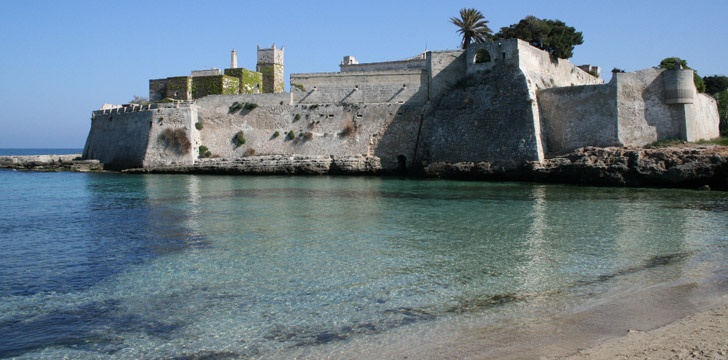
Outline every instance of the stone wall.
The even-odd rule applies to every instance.
[[[414,70],[425,70],[427,65],[426,60],[426,54],[423,53],[411,59],[373,63],[341,64],[340,69],[341,73],[350,72],[360,72],[383,71]]]
[[[139,167],[148,167],[175,164],[192,164],[196,156],[195,146],[199,143],[199,135],[192,122],[197,117],[195,105],[180,106],[172,105],[168,107],[155,108],[127,107],[110,110],[93,111],[91,128],[83,153],[83,159],[97,159],[109,168],[116,169]]]
[[[384,170],[394,170],[400,167],[400,156],[404,156],[406,166],[411,165],[414,154],[420,117],[418,112],[409,112],[402,104],[372,104],[356,105],[352,104],[292,105],[266,105],[250,110],[229,111],[229,97],[220,97],[216,100],[199,103],[198,121],[203,125],[200,134],[201,144],[207,147],[214,157],[227,159],[251,156],[279,155],[330,156],[334,158],[357,156],[380,156]],[[246,143],[241,144],[235,137],[241,131]]]
[[[363,103],[426,103],[427,74],[418,69],[413,70],[381,71],[350,73],[327,73],[305,74],[291,74],[291,83],[292,103],[299,104],[350,103],[354,104]]]
[[[538,92],[539,111],[542,128],[542,135],[545,139],[544,148],[546,155],[561,154],[587,145],[603,147],[619,145],[617,117],[616,85],[603,85],[579,86],[547,89]]]
[[[615,73],[609,84],[572,87],[560,87],[538,91],[539,109],[547,150],[551,154],[560,154],[585,146],[643,146],[663,139],[678,139],[694,141],[719,137],[717,107],[713,99],[695,91],[694,84],[690,95],[683,90],[680,102],[668,101],[663,75],[671,73],[661,69],[652,68],[630,73]]]
[[[719,124],[719,117],[717,100],[710,96],[703,94],[697,94],[694,104],[686,105],[687,114],[687,118],[693,119],[686,124],[686,141],[697,141],[703,139],[714,139],[720,137]]]
[[[425,152],[421,153],[422,160],[430,162],[458,162],[469,161],[488,162],[504,168],[516,168],[529,161],[540,161],[544,159],[544,143],[537,99],[538,90],[552,87],[591,84],[599,84],[604,81],[587,73],[565,60],[553,58],[547,53],[532,47],[520,40],[504,40],[504,41],[472,45],[466,52],[447,52],[431,53],[430,60],[432,77],[430,89],[433,110],[429,112],[425,122]],[[479,51],[482,56],[485,50],[488,56],[479,57]]]

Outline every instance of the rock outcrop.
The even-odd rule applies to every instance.
[[[67,155],[39,155],[17,156],[0,156],[0,168],[23,170],[44,171],[78,171],[82,172],[89,171],[98,171],[103,170],[103,164],[96,160],[81,160],[81,154],[71,154]]]
[[[604,186],[641,186],[664,187],[705,188],[728,190],[728,147],[695,145],[688,147],[674,147],[653,149],[639,148],[606,148],[588,147],[580,148],[570,153],[554,157],[543,161],[524,164],[520,169],[507,171],[487,163],[439,163],[427,164],[423,170],[427,176],[483,180],[514,180]]]
[[[231,159],[219,158],[201,159],[193,165],[176,165],[129,169],[123,172],[130,173],[190,173],[223,174],[272,175],[375,175],[380,173],[382,169],[379,157],[366,157],[362,156],[337,158],[330,156],[270,155],[268,156],[255,156]]]

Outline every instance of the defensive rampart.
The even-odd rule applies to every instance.
[[[83,159],[97,159],[111,168],[119,169],[137,167],[149,167],[176,164],[193,164],[197,156],[196,146],[200,146],[199,133],[195,128],[193,122],[197,117],[197,105],[186,103],[184,104],[155,104],[151,106],[131,106],[92,112],[91,129],[83,153]]]
[[[247,169],[257,173],[281,163],[282,170],[274,173],[326,173],[367,171],[405,171],[410,168],[426,169],[429,164],[478,163],[494,171],[522,170],[525,164],[542,162],[546,157],[586,146],[642,145],[659,139],[679,137],[691,141],[718,136],[718,115],[715,101],[697,93],[687,73],[668,73],[655,69],[626,74],[617,73],[609,84],[604,84],[594,66],[579,67],[515,39],[471,45],[467,50],[432,51],[401,62],[358,64],[350,57],[340,73],[291,74],[291,93],[219,95],[206,96],[189,103],[157,104],[150,107],[126,107],[94,112],[84,157],[98,159],[114,168],[183,166],[200,172],[215,163],[232,164],[229,171],[243,172]],[[165,91],[190,91],[188,77],[166,79]],[[252,156],[258,156],[265,164],[253,167]],[[156,81],[150,81],[150,92],[159,90]],[[311,161],[309,165],[296,165],[295,161]],[[664,79],[663,74],[676,75]]]
[[[543,90],[538,93],[540,114],[549,154],[560,154],[585,146],[642,146],[663,139],[679,139],[690,141],[719,137],[716,101],[707,95],[696,93],[691,70],[665,70],[652,68],[630,73],[615,73],[609,84],[596,86],[562,87]],[[684,72],[689,82],[682,91],[672,91],[667,87],[665,77],[674,77],[676,72]]]
[[[475,161],[488,162],[504,168],[516,168],[529,161],[541,161],[544,157],[543,140],[537,98],[537,90],[552,87],[603,83],[602,79],[592,76],[565,60],[555,59],[518,39],[472,45],[466,52],[458,54],[452,53],[440,54],[445,56],[433,57],[433,80],[432,91],[434,101],[425,125],[426,152],[422,153],[424,162],[460,162]],[[464,74],[458,78],[452,74]],[[441,77],[448,80],[438,81]]]

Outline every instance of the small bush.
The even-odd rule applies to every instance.
[[[243,157],[247,157],[254,156],[256,153],[255,149],[249,148],[243,153]]]
[[[180,128],[173,130],[170,128],[166,128],[159,136],[159,140],[163,142],[165,146],[170,148],[174,151],[179,154],[188,154],[191,149],[191,143],[187,135],[185,130]]]
[[[243,131],[238,131],[235,135],[233,139],[234,144],[238,147],[245,144],[246,142]]]
[[[233,113],[243,108],[243,104],[242,104],[238,102],[234,102],[229,108],[229,113]]]
[[[287,134],[287,138],[288,140],[292,140],[295,139],[295,135],[293,131],[289,131]]]
[[[299,121],[301,118],[300,114],[295,114],[294,118],[294,122],[297,121]]]
[[[272,136],[272,138],[276,138],[280,136],[280,135],[279,131],[275,131]]]
[[[195,124],[195,128],[198,130],[202,130],[203,129],[203,125],[202,122],[196,122]]]
[[[259,105],[255,103],[246,103],[243,108],[250,111],[256,109]]]
[[[313,139],[313,133],[311,132],[307,132],[303,134],[304,141],[305,140],[307,141]]]
[[[208,158],[212,156],[212,154],[205,145],[200,145],[198,149],[199,154],[199,158]]]

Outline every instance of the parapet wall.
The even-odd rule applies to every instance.
[[[341,64],[340,69],[341,73],[354,72],[390,71],[411,70],[425,70],[427,65],[425,53],[414,58],[405,60],[383,62],[355,64]]]
[[[340,103],[363,104],[386,103],[423,103],[427,100],[425,91],[427,84],[426,73],[419,69],[409,70],[358,72],[336,73],[291,74],[291,95],[293,104],[317,104]]]

